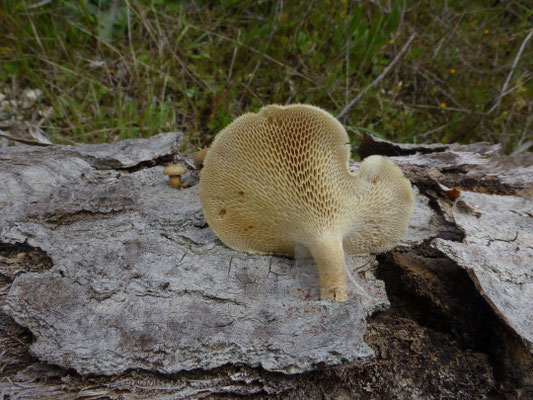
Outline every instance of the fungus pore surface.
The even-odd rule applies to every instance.
[[[262,108],[258,114],[250,113],[242,115],[217,135],[205,159],[200,180],[200,199],[207,222],[216,235],[230,248],[250,253],[275,254],[293,256],[296,248],[301,245],[308,249],[318,266],[321,283],[321,297],[346,300],[346,276],[343,251],[354,254],[375,253],[390,250],[407,229],[413,210],[414,199],[410,183],[395,164],[386,157],[372,156],[364,160],[356,174],[349,172],[350,147],[347,133],[339,122],[327,112],[316,107],[305,105],[278,106],[272,105]]]

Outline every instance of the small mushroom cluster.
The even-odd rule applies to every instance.
[[[297,248],[306,247],[313,257],[319,270],[321,297],[343,301],[347,299],[345,251],[351,254],[379,253],[390,250],[406,231],[413,211],[414,197],[410,183],[395,164],[386,157],[372,156],[365,159],[355,173],[349,171],[350,148],[348,135],[340,123],[325,110],[307,105],[272,106],[263,107],[258,114],[248,113],[238,118],[217,135],[205,157],[199,185],[201,203],[207,223],[218,237],[230,248],[250,253],[288,255],[293,257]]]
[[[190,186],[194,184],[196,180],[195,176],[187,172],[187,168],[182,165],[178,164],[174,164],[168,166],[164,168],[163,173],[169,177],[169,185],[173,188],[185,188]],[[209,149],[210,148],[206,147],[195,153],[194,152],[193,161],[194,165],[197,171],[201,170],[203,166],[203,162],[206,155]]]

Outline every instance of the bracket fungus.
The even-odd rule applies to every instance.
[[[413,211],[414,197],[410,183],[395,164],[386,157],[372,156],[365,159],[355,173],[349,171],[350,148],[348,135],[339,121],[322,109],[307,105],[295,105],[285,106],[271,105],[263,108],[257,113],[247,113],[236,119],[216,136],[205,158],[199,185],[201,203],[207,223],[223,243],[236,250],[252,253],[294,256],[297,249],[306,248],[315,260],[319,271],[321,299],[347,300],[345,252],[352,254],[378,253],[390,250],[406,231]]]

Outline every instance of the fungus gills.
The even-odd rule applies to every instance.
[[[413,210],[414,199],[410,183],[395,164],[386,157],[372,156],[364,160],[356,174],[349,171],[349,139],[342,125],[328,113],[316,107],[305,105],[278,106],[272,105],[262,108],[258,114],[248,113],[238,118],[217,135],[204,161],[200,179],[200,198],[207,223],[218,237],[230,248],[250,253],[273,254],[294,256],[296,247],[303,246],[307,248],[316,262],[319,272],[322,298],[332,298],[340,302],[347,299],[344,252],[352,254],[376,253],[390,250],[407,229]]]

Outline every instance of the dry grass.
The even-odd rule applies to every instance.
[[[53,107],[41,128],[55,142],[103,142],[179,129],[185,131],[191,148],[208,143],[218,131],[243,112],[254,111],[266,104],[304,102],[320,106],[337,115],[359,96],[357,102],[344,111],[341,119],[356,144],[362,131],[370,131],[388,139],[407,142],[469,142],[483,140],[503,143],[508,151],[526,148],[532,136],[533,94],[533,65],[531,31],[533,8],[528,0],[492,2],[483,0],[430,2],[398,1],[336,1],[316,0],[311,2],[219,0],[215,2],[155,0],[56,0],[41,2],[4,0],[0,6],[0,93],[38,87],[44,94],[43,108]],[[414,33],[414,40],[388,72],[382,74]]]

